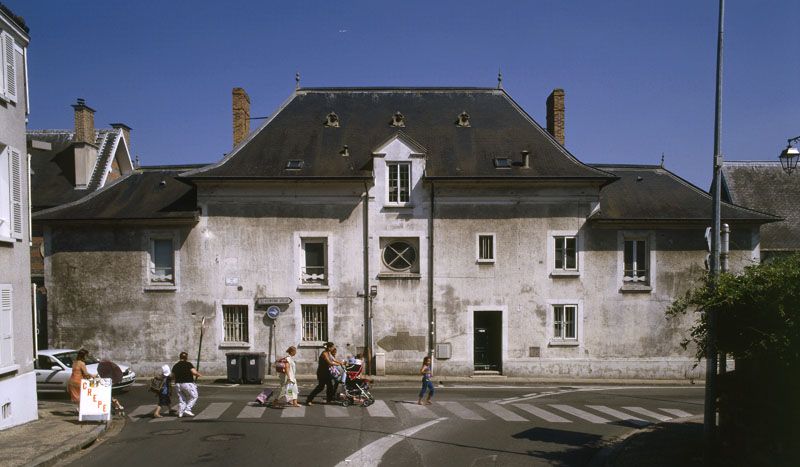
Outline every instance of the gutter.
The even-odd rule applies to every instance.
[[[433,302],[434,272],[434,231],[435,197],[435,184],[431,181],[430,192],[430,212],[428,218],[428,285],[428,321],[429,325],[428,348],[428,354],[433,359],[435,340],[435,310]]]

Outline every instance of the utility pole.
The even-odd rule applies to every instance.
[[[722,165],[721,142],[721,111],[722,89],[723,40],[724,26],[724,0],[720,0],[719,6],[717,52],[714,142],[712,198],[711,255],[710,260],[709,283],[712,293],[716,290],[720,267],[720,228],[721,224],[720,201],[720,174]],[[706,465],[713,465],[716,452],[716,390],[718,357],[717,352],[717,314],[715,309],[706,310],[707,331],[706,348],[706,373],[704,419],[704,428],[705,460]]]

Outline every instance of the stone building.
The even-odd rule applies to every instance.
[[[557,89],[548,100],[547,130],[541,127],[500,88],[300,88],[252,134],[241,120],[249,115],[249,101],[243,91],[234,91],[234,150],[218,163],[197,168],[142,168],[73,203],[36,214],[45,231],[45,273],[49,298],[51,343],[58,346],[85,345],[148,370],[184,351],[197,352],[201,323],[205,323],[201,366],[214,373],[224,374],[226,351],[266,352],[271,362],[290,345],[298,345],[302,372],[312,372],[321,343],[334,340],[344,354],[366,352],[378,373],[415,374],[423,355],[433,352],[438,375],[470,375],[484,373],[535,377],[680,378],[695,376],[693,352],[679,348],[691,320],[666,321],[663,310],[704,274],[705,243],[703,233],[709,222],[711,202],[708,194],[660,166],[586,165],[564,147],[564,92]],[[759,227],[775,217],[727,204],[722,217],[733,227],[731,264],[735,269],[759,260]]]
[[[25,128],[28,112],[27,47],[29,43],[28,29],[23,20],[15,15],[4,5],[0,4],[0,107],[0,430],[37,419],[37,400],[33,367],[34,353],[31,293],[29,249],[30,239],[28,159],[25,142]]]

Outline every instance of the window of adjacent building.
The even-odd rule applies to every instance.
[[[302,341],[328,341],[328,310],[327,305],[314,304],[312,305],[301,305],[302,323]]]
[[[0,284],[0,369],[14,365],[13,344],[13,299],[12,286],[9,284]]]
[[[302,283],[307,284],[315,284],[328,285],[327,260],[327,241],[323,238],[304,238],[301,242],[303,253],[302,279]]]
[[[623,280],[627,282],[649,283],[648,245],[646,239],[624,239],[624,267]]]
[[[391,270],[397,272],[408,272],[412,270],[416,264],[417,256],[416,250],[411,243],[404,241],[392,241],[385,246],[382,256],[385,266]]]
[[[394,204],[403,204],[410,202],[410,193],[411,167],[410,163],[387,163],[388,175],[388,202]]]
[[[0,144],[0,239],[23,239],[23,208],[22,189],[23,171],[25,167],[21,154],[17,149]]]
[[[222,305],[223,326],[224,334],[223,342],[228,343],[249,343],[249,313],[247,305]]]
[[[478,248],[478,262],[495,262],[495,234],[480,234],[477,236]]]
[[[175,284],[174,251],[172,238],[150,238],[149,279],[151,284]]]
[[[554,269],[559,271],[578,270],[577,251],[577,240],[575,236],[553,236],[554,244]]]
[[[16,77],[16,69],[17,65],[16,60],[16,48],[14,38],[8,33],[4,31],[0,31],[0,62],[2,65],[2,72],[0,72],[0,98],[16,103],[18,94],[18,89]]]
[[[577,340],[577,305],[553,305],[553,340]]]

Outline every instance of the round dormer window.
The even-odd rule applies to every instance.
[[[385,246],[383,253],[383,262],[391,270],[400,272],[409,271],[415,263],[417,254],[413,246],[407,242],[401,241],[395,241]]]

